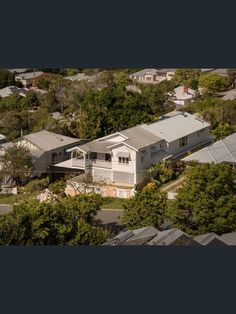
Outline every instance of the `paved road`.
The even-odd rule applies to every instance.
[[[125,228],[124,227],[121,222],[123,211],[119,209],[115,210],[116,209],[103,209],[98,213],[96,217],[98,224],[104,226],[112,231],[117,232],[118,232]]]

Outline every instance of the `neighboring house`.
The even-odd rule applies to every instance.
[[[0,156],[3,157],[5,153],[7,148],[15,144],[24,146],[28,148],[34,162],[34,176],[40,176],[44,173],[48,172],[50,166],[56,163],[61,162],[67,159],[68,157],[67,149],[84,142],[79,139],[65,136],[55,133],[44,130],[34,133],[24,135],[17,139],[12,142],[5,143],[0,145]],[[1,162],[0,167],[1,169]]]
[[[112,239],[102,245],[109,246],[128,246],[126,245],[135,246],[141,246],[145,245],[154,246],[203,246],[216,245],[214,246],[223,245],[229,245],[227,241],[223,237],[224,235],[220,237],[220,236],[214,233],[207,234],[199,236],[193,237],[185,233],[177,228],[172,228],[167,230],[161,231],[153,227],[147,226],[149,227],[145,227],[132,230],[124,230]],[[234,241],[231,240],[231,243],[235,243],[232,245],[236,245],[236,233],[234,233]],[[231,236],[225,235],[228,239]]]
[[[222,162],[232,164],[234,167],[236,164],[236,133],[233,133],[233,134],[206,147],[182,159],[182,161],[188,162],[192,161],[196,161],[202,163],[220,163]]]
[[[143,83],[147,83],[156,84],[161,82],[162,81],[171,79],[175,73],[175,69],[145,69],[131,74],[130,77],[132,79],[138,82]]]
[[[0,90],[0,97],[5,98],[3,97],[7,97],[14,94],[17,94],[21,96],[26,97],[27,93],[30,90],[26,88],[21,88],[14,86],[9,86],[1,89]]]
[[[85,74],[86,73],[78,73],[78,74],[71,76],[66,77],[66,79],[73,81],[81,81],[94,82],[97,78],[97,74],[93,75],[90,76]]]
[[[194,90],[189,88],[185,86],[180,86],[176,88],[175,87],[173,94],[170,94],[169,92],[170,98],[176,105],[177,109],[182,107],[194,100],[196,93]]]
[[[30,87],[34,84],[34,80],[37,78],[44,76],[44,72],[40,71],[37,71],[33,72],[17,74],[15,77],[15,80],[18,81],[20,81],[23,85],[25,87]]]
[[[91,176],[94,183],[98,182],[112,186],[114,190],[110,196],[129,197],[136,185],[143,182],[146,173],[146,169],[160,161],[167,159],[177,159],[186,154],[187,151],[201,147],[212,140],[210,133],[210,125],[188,113],[184,113],[176,111],[162,117],[159,121],[151,124],[145,124],[124,130],[87,143],[82,145],[79,145],[67,150],[71,155],[71,159],[55,165],[53,168],[58,172],[59,168],[68,169],[72,172],[76,169]]]

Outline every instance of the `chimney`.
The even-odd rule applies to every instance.
[[[187,86],[183,86],[183,94],[186,94],[184,93],[188,94],[188,87]]]

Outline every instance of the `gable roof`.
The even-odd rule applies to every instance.
[[[202,245],[217,244],[222,244],[226,245],[227,244],[222,237],[221,237],[213,232],[211,233],[210,233],[198,236],[195,236],[194,239],[196,241]]]
[[[236,232],[231,232],[233,233],[228,233],[221,235],[222,239],[229,245],[236,245]]]
[[[193,161],[193,160],[197,161],[201,163],[218,163],[223,162],[236,163],[236,133],[233,133],[233,134],[206,147],[182,159],[184,161]]]
[[[81,140],[79,139],[61,135],[56,133],[50,132],[46,130],[42,130],[44,131],[41,131],[22,136],[19,140],[23,138],[30,142],[41,150],[46,151],[52,150],[61,147],[72,144],[76,144]]]
[[[140,228],[132,230],[125,229],[120,233],[112,239],[108,240],[104,245],[114,246],[119,245],[135,245],[166,246],[176,245],[187,246],[192,245],[196,246],[221,245],[236,245],[236,232],[225,234],[221,236],[214,233],[209,233],[194,237],[187,234],[181,230],[177,228],[172,228],[167,230],[161,231],[151,226]]]

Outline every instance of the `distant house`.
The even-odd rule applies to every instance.
[[[205,234],[203,235],[194,237],[189,235],[177,228],[172,228],[167,230],[161,231],[155,228],[150,226],[131,230],[124,230],[112,239],[109,240],[103,245],[108,246],[141,246],[145,245],[152,246],[210,246],[228,245],[230,241],[226,241],[223,236],[220,236],[214,233]],[[236,232],[234,236],[234,241],[231,240],[231,243],[235,243],[232,245],[236,245]],[[231,236],[225,235],[226,238],[230,238]]]
[[[53,166],[56,172],[66,168],[72,172],[76,169],[81,171],[81,173],[89,175],[93,178],[93,184],[102,183],[102,194],[108,196],[127,197],[131,196],[136,185],[143,182],[146,174],[146,169],[159,161],[170,159],[177,159],[186,154],[187,151],[201,147],[212,140],[210,133],[210,124],[203,121],[188,113],[183,113],[176,111],[162,117],[159,121],[151,124],[144,124],[115,133],[87,143],[82,145],[76,145],[66,151],[71,154],[71,159],[64,161]],[[69,190],[71,182],[68,182],[67,193],[73,195],[75,194],[74,189]],[[80,185],[77,179],[76,186]]]
[[[233,165],[234,167],[236,164],[236,133],[233,133],[233,134],[206,147],[182,159],[182,161],[188,162],[192,161],[196,161],[202,163],[228,163]]]
[[[20,81],[23,85],[25,87],[30,87],[34,84],[34,80],[37,78],[44,76],[44,72],[40,71],[37,71],[33,72],[17,74],[15,77],[15,80],[18,81]]]
[[[13,74],[18,74],[26,72],[28,69],[6,69]]]
[[[21,96],[26,97],[27,93],[28,93],[29,89],[25,88],[21,88],[14,86],[10,86],[0,89],[0,97],[2,97],[2,98],[10,96],[14,94],[17,94]]]
[[[177,109],[182,107],[194,100],[195,96],[196,96],[196,92],[192,89],[189,88],[185,86],[180,86],[176,88],[175,88],[173,94],[170,94],[170,99],[177,105]]]
[[[24,135],[17,139],[12,142],[8,142],[0,145],[0,156],[3,157],[8,147],[10,147],[15,144],[18,145],[22,145],[28,148],[32,157],[34,164],[34,176],[40,176],[44,173],[48,172],[51,165],[61,162],[67,159],[68,157],[67,149],[75,146],[81,143],[80,139],[65,136],[55,133],[44,130],[34,133]],[[1,161],[0,163],[0,169],[1,167]]]
[[[81,81],[94,82],[97,78],[97,74],[93,75],[90,76],[85,74],[86,73],[78,73],[78,74],[71,76],[66,77],[66,79],[73,81],[79,81],[77,82]]]
[[[140,83],[147,83],[156,84],[161,82],[162,81],[171,79],[175,73],[175,69],[145,69],[131,74],[130,77],[132,79]]]

